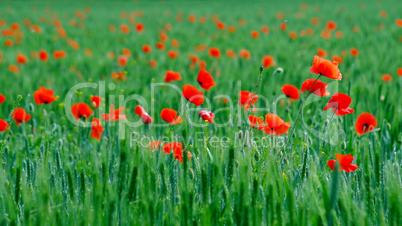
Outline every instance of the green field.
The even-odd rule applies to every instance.
[[[59,2],[30,1],[24,2],[0,1],[0,225],[280,225],[402,225],[402,91],[402,3],[398,1],[371,1],[358,1],[254,1],[153,1],[109,2],[105,1]],[[338,116],[331,110],[323,110],[335,92],[350,96],[353,113]],[[338,62],[342,80],[328,79],[327,72],[334,73],[336,63],[328,62],[319,73],[310,73],[314,58],[317,54],[328,60]],[[314,79],[314,84],[296,100],[292,100],[280,90],[285,83],[295,86],[299,92],[306,79]],[[198,107],[182,92],[185,85],[192,85],[203,94],[204,102]],[[366,112],[376,117],[377,125],[363,123],[364,134],[360,135],[355,127],[358,117]],[[216,85],[207,90],[197,80],[201,67],[211,74]],[[339,158],[333,167],[345,170],[331,170],[335,154],[352,155],[358,168],[348,172],[347,163]],[[161,113],[164,108],[176,109],[183,123],[168,124]],[[329,96],[320,97],[311,93],[317,78],[328,85]],[[240,91],[249,91],[248,104],[255,102],[254,106],[248,108],[241,104]],[[211,111],[215,116],[212,124],[198,115],[201,110]],[[166,83],[166,71],[179,72],[181,79]],[[120,118],[108,113],[112,105],[125,108]],[[257,116],[263,129],[253,128],[248,115]],[[19,121],[15,113],[19,107],[31,116]],[[274,63],[261,68],[265,56],[271,56]],[[136,114],[136,105],[141,105],[148,114]],[[91,99],[94,95],[101,98],[99,108]],[[55,95],[40,91],[40,86],[53,90]],[[275,114],[282,119],[269,120],[267,113]],[[167,145],[173,142],[181,143],[182,149]],[[150,142],[161,141],[157,148],[150,147]],[[77,103],[85,104],[86,109],[77,110]],[[152,117],[153,123],[145,124],[145,117]],[[220,52],[219,56],[210,52],[215,48]],[[92,121],[99,118],[98,128]],[[341,102],[336,102],[336,108],[341,109]]]

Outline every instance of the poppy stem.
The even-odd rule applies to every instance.
[[[329,122],[326,126],[323,131],[323,137],[324,137],[322,142],[320,143],[319,148],[320,149],[323,144],[324,142],[325,144],[325,135],[327,131],[331,124],[335,114],[335,112],[334,112],[331,117]]]
[[[298,113],[298,114],[294,122],[293,128],[294,126],[294,128],[291,134],[287,137],[284,147],[287,145],[290,139],[293,135],[297,127],[296,126],[298,122],[298,119],[302,112],[303,108],[303,106]],[[315,80],[310,88],[310,89],[306,98],[307,100],[310,95],[311,95],[311,91],[314,86],[316,82],[322,75],[321,73]],[[301,101],[301,106],[303,103],[303,101]]]

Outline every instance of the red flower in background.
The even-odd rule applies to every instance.
[[[262,118],[251,115],[249,115],[249,121],[252,128],[256,128],[258,124],[258,130],[262,130],[265,125],[265,124]]]
[[[149,124],[153,122],[153,121],[152,117],[148,114],[142,106],[138,105],[137,105],[135,109],[135,114],[139,115],[141,117],[144,124]]]
[[[169,50],[167,53],[169,58],[174,59],[178,56],[178,51],[176,50]]]
[[[213,123],[213,120],[215,116],[212,112],[205,110],[201,110],[199,113],[199,115],[202,119],[203,120],[205,121],[206,119],[209,123]]]
[[[97,118],[93,118],[92,120],[92,124],[91,137],[95,139],[100,140],[104,129],[102,125],[101,124],[100,120]]]
[[[265,133],[269,135],[275,135],[277,136],[282,135],[285,133],[287,134],[290,127],[291,122],[286,122],[286,123],[278,116],[272,113],[269,113],[265,115],[265,123],[262,128]]]
[[[9,129],[9,124],[5,121],[2,119],[0,119],[0,132],[4,132]]]
[[[127,67],[126,66],[128,62],[128,57],[125,55],[120,55],[118,58],[118,65],[123,67]]]
[[[196,89],[196,87],[187,84],[183,86],[183,91],[182,93],[184,98],[188,100],[189,102],[195,104],[193,105],[200,106],[204,101],[203,92],[200,91]]]
[[[144,53],[148,54],[148,52],[149,54],[152,50],[151,46],[147,45],[143,45],[142,49]]]
[[[166,108],[161,111],[161,118],[165,121],[173,125],[179,124],[182,123],[182,119],[181,117],[177,115],[177,111],[176,111],[172,109]]]
[[[6,99],[1,93],[0,96],[0,105],[6,101]]]
[[[138,33],[142,33],[143,32],[145,28],[143,24],[141,23],[137,23],[135,27],[135,28],[137,32]]]
[[[336,29],[337,28],[337,24],[335,22],[331,21],[327,21],[327,22],[326,26],[328,30],[332,31]]]
[[[58,51],[59,50],[55,50],[53,53],[53,57],[56,59],[58,59],[65,58],[66,56],[66,52],[62,50]]]
[[[351,172],[355,171],[358,167],[357,165],[351,163],[354,159],[352,155],[348,154],[348,155],[337,154],[336,152],[336,160],[329,160],[328,162],[328,166],[329,166],[331,170],[335,170],[335,166],[337,161],[339,164],[339,169],[337,170],[341,171],[343,170],[348,173]]]
[[[71,109],[71,112],[73,115],[77,120],[81,118],[85,118],[85,119],[89,118],[92,114],[93,112],[89,106],[87,104],[83,103],[77,103],[73,105]]]
[[[159,42],[157,43],[156,44],[156,48],[160,50],[164,50],[165,48],[165,47],[164,43],[160,42]]]
[[[50,89],[48,89],[44,87],[40,87],[39,90],[35,91],[33,96],[34,96],[35,101],[37,105],[44,104],[49,104],[58,99],[58,97],[54,97],[54,91]]]
[[[298,88],[294,86],[289,84],[284,84],[286,85],[283,85],[281,89],[284,94],[288,97],[294,100],[298,100],[300,96]]]
[[[258,96],[253,93],[251,93],[247,91],[240,91],[239,94],[240,95],[239,104],[243,106],[244,105],[250,105],[250,102],[253,106],[258,99]]]
[[[182,80],[182,78],[179,72],[170,71],[166,71],[165,80],[165,82],[169,83],[173,81],[178,81]]]
[[[15,120],[17,126],[25,122],[27,122],[31,119],[31,115],[26,112],[23,108],[15,108],[12,114],[12,118]]]
[[[401,67],[397,69],[397,74],[400,76],[402,76],[402,67]]]
[[[39,53],[39,59],[44,62],[47,62],[48,60],[48,53],[46,51],[42,50],[40,50]]]
[[[200,85],[201,87],[207,91],[209,91],[210,88],[215,86],[216,84],[211,74],[202,67],[199,72],[198,74],[197,81]]]
[[[327,55],[326,51],[322,49],[318,49],[317,51],[317,55],[320,57],[325,58]]]
[[[388,82],[392,81],[393,77],[391,76],[393,75],[385,74],[382,76],[382,80],[386,82]]]
[[[98,108],[100,106],[102,98],[98,96],[92,96],[91,99],[91,104],[94,109]]]
[[[314,59],[312,67],[310,69],[311,73],[319,74],[326,77],[337,80],[342,80],[342,76],[338,67],[338,63],[336,61],[330,62],[332,61],[321,58],[318,56],[314,56]]]
[[[351,103],[351,99],[348,95],[340,93],[335,93],[331,98],[325,108],[323,109],[324,111],[330,109],[328,108],[332,108],[333,112],[337,115],[340,116],[353,113],[354,111],[353,109],[349,108],[349,106]]]
[[[123,120],[127,120],[126,115],[122,115],[123,112],[125,108],[124,106],[119,108],[115,110],[114,107],[113,103],[111,106],[110,104],[110,109],[109,114],[101,114],[101,117],[106,121],[114,121]]]
[[[351,55],[355,57],[357,57],[359,55],[359,51],[355,48],[352,48],[350,51]]]
[[[183,144],[178,142],[173,142],[164,145],[163,149],[166,154],[170,154],[171,151],[173,151],[173,155],[175,159],[175,160],[179,160],[179,162],[183,162]],[[188,157],[190,160],[191,156],[191,154],[189,151],[188,153]]]
[[[155,151],[155,150],[159,149],[159,147],[161,143],[160,141],[151,141],[149,144],[149,146],[151,150],[151,151]]]
[[[268,68],[276,65],[276,64],[273,57],[268,55],[266,56],[264,56],[263,60],[262,58],[262,63],[264,67],[264,68]]]
[[[330,94],[327,89],[328,84],[323,82],[319,80],[313,79],[308,79],[304,82],[303,83],[301,89],[301,93],[308,92],[315,94],[315,95],[323,97],[324,96],[329,96]]]
[[[370,113],[363,113],[359,115],[356,121],[355,128],[356,132],[360,135],[362,135],[372,130],[377,127],[377,120],[375,116]]]
[[[119,82],[121,80],[126,81],[127,79],[127,78],[124,72],[112,72],[111,77],[117,82]]]
[[[25,55],[21,54],[17,54],[17,63],[21,65],[28,63],[28,59]]]
[[[250,59],[251,57],[251,55],[249,51],[245,49],[243,49],[239,51],[239,57],[246,59]]]
[[[218,48],[214,47],[210,47],[212,48],[209,48],[208,52],[210,56],[216,58],[220,58],[221,54],[221,52]]]

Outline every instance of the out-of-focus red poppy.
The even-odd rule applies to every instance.
[[[360,30],[361,29],[357,26],[355,26],[354,25],[353,30],[354,33],[358,33]]]
[[[250,59],[251,57],[251,55],[249,51],[245,49],[243,49],[239,51],[239,57],[246,59]]]
[[[170,124],[174,125],[182,123],[182,119],[181,117],[177,115],[177,111],[176,111],[172,109],[166,108],[161,111],[161,117],[162,119]]]
[[[178,142],[173,142],[164,145],[163,149],[166,154],[170,154],[171,151],[173,151],[173,155],[175,159],[175,160],[179,160],[179,162],[183,162],[183,144]],[[191,153],[189,151],[188,153],[188,159],[192,158],[191,157]]]
[[[114,79],[117,83],[118,82],[121,80],[126,81],[127,79],[127,78],[124,72],[112,72],[111,76],[113,80]]]
[[[72,39],[70,37],[69,39],[68,37],[67,42],[73,49],[78,50],[79,48],[79,44]]]
[[[161,141],[151,141],[149,144],[150,150],[153,152],[159,149],[159,147],[161,143]]]
[[[317,55],[320,57],[325,58],[327,55],[326,51],[322,49],[318,49],[317,51]]]
[[[130,27],[126,24],[121,24],[119,28],[119,29],[122,33],[127,34],[130,32]]]
[[[54,93],[54,91],[50,89],[48,89],[44,87],[40,87],[39,90],[35,91],[33,96],[34,96],[35,101],[37,105],[45,104],[49,104],[53,102],[58,99],[57,95],[55,98]]]
[[[306,79],[308,80],[304,81],[301,87],[301,93],[308,92],[315,94],[315,95],[323,97],[324,96],[329,96],[330,94],[327,89],[328,84],[316,79]]]
[[[102,98],[98,96],[92,96],[91,99],[91,106],[95,109],[96,109],[100,106]]]
[[[173,81],[178,81],[182,80],[182,78],[179,72],[170,71],[166,71],[165,76],[165,82],[169,83]]]
[[[294,100],[298,100],[300,96],[299,91],[297,87],[289,84],[284,84],[286,85],[283,85],[281,89],[284,94],[288,97]]]
[[[16,65],[9,65],[9,71],[15,73],[15,74],[19,74],[20,70]]]
[[[123,48],[122,50],[122,54],[128,57],[130,57],[132,55],[131,51],[127,48]]]
[[[157,61],[154,59],[152,59],[148,61],[148,63],[151,67],[153,70],[157,65]]]
[[[206,17],[200,17],[199,19],[199,23],[203,24],[206,23],[207,19]]]
[[[177,40],[173,39],[171,41],[171,45],[172,47],[176,47],[176,48],[180,47],[180,44]]]
[[[92,124],[91,137],[95,139],[100,140],[104,129],[102,125],[101,124],[100,120],[97,118],[93,118],[92,120]]]
[[[56,50],[53,52],[53,56],[56,60],[57,59],[65,58],[66,56],[66,52],[62,50]]]
[[[116,29],[117,28],[113,25],[109,25],[109,30],[110,32],[114,32]]]
[[[219,21],[219,22],[216,23],[216,27],[221,30],[224,30],[225,28],[225,24],[224,23]]]
[[[138,33],[142,33],[144,31],[145,27],[142,23],[137,23],[135,27],[137,32]]]
[[[167,53],[169,58],[174,59],[178,56],[178,51],[176,50],[169,50]]]
[[[283,13],[281,12],[277,12],[276,14],[276,18],[280,20],[283,20],[285,17]]]
[[[83,103],[77,103],[72,106],[71,111],[72,114],[77,120],[81,118],[87,119],[88,118],[92,115],[93,111],[91,109],[87,104]]]
[[[195,46],[194,49],[196,51],[203,51],[208,47],[204,44],[200,44],[202,45]]]
[[[342,64],[343,62],[343,58],[337,55],[336,55],[332,56],[333,63],[334,62],[338,62],[336,63]]]
[[[138,105],[137,105],[135,109],[135,114],[139,115],[141,117],[144,124],[149,124],[153,122],[153,121],[152,117],[148,114],[142,106]]]
[[[247,91],[240,91],[239,94],[240,98],[239,100],[239,104],[243,106],[248,105],[249,107],[250,103],[252,104],[253,106],[258,99],[258,95],[255,95],[255,93],[251,93]]]
[[[4,103],[6,100],[5,96],[1,94],[0,95],[0,105]]]
[[[200,91],[196,89],[196,87],[187,84],[183,86],[183,90],[182,94],[185,99],[186,99],[191,103],[192,103],[198,107],[199,106],[204,102],[204,99],[203,92]]]
[[[259,32],[254,30],[255,31],[251,31],[250,35],[252,36],[250,37],[257,39],[259,36],[260,35]]]
[[[288,130],[290,127],[291,122],[285,122],[278,116],[272,113],[269,113],[265,115],[265,123],[262,128],[264,132],[265,133],[269,135],[274,135],[279,136],[284,134],[284,133],[288,134]]]
[[[262,130],[265,125],[265,124],[262,118],[261,117],[257,117],[252,115],[249,115],[249,121],[252,128],[256,128],[257,126],[258,130]]]
[[[10,128],[9,124],[7,122],[2,119],[0,119],[0,132],[4,132]]]
[[[9,47],[13,46],[13,41],[9,39],[7,39],[5,40],[5,44],[8,48]]]
[[[293,31],[289,32],[289,37],[293,40],[295,40],[297,37],[297,33]]]
[[[402,76],[402,67],[401,67],[397,69],[397,74],[400,76]]]
[[[330,31],[332,31],[336,29],[337,28],[337,24],[333,21],[327,21],[326,28]]]
[[[336,162],[340,163],[339,164],[339,169],[337,170],[341,171],[343,170],[348,173],[355,171],[358,167],[359,166],[351,163],[354,159],[352,155],[348,154],[349,155],[344,155],[336,153],[336,160],[329,160],[327,164],[331,170],[335,170]]]
[[[31,115],[26,112],[23,108],[16,108],[13,110],[12,117],[15,121],[17,126],[21,125],[22,123],[27,122],[31,119]]]
[[[352,100],[351,99],[348,95],[341,93],[335,93],[331,98],[326,106],[323,110],[325,111],[331,108],[336,115],[340,116],[350,114],[354,112],[355,111],[348,106],[350,105]]]
[[[386,82],[388,82],[392,81],[393,78],[392,75],[388,74],[384,74],[383,76],[382,74],[382,80]]]
[[[165,50],[165,46],[164,43],[160,42],[156,43],[156,48],[160,50]]]
[[[230,58],[235,58],[236,57],[236,53],[232,50],[230,50],[230,49],[226,51],[226,55]]]
[[[28,58],[24,55],[19,53],[18,55],[17,53],[17,63],[21,65],[28,63]]]
[[[311,20],[312,24],[318,24],[319,23],[319,19],[317,17],[313,17]]]
[[[227,28],[230,33],[234,33],[236,31],[236,27],[232,26],[228,26],[228,28]]]
[[[206,68],[201,68],[198,74],[197,81],[199,83],[201,87],[207,91],[209,91],[210,88],[215,86],[216,84],[212,76],[209,72],[204,69]]]
[[[206,68],[207,65],[205,61],[201,60],[199,60],[198,64],[200,68]]]
[[[350,51],[351,55],[355,57],[357,57],[359,55],[359,51],[355,48],[352,48]]]
[[[164,32],[160,32],[159,37],[162,42],[164,42],[168,40],[168,37],[166,33]]]
[[[360,135],[362,135],[372,130],[377,127],[377,120],[375,116],[370,113],[368,113],[367,112],[359,115],[356,121],[355,128],[356,132]]]
[[[262,60],[262,63],[265,69],[266,68],[267,68],[275,66],[276,64],[273,57],[269,55],[265,56],[264,57]]]
[[[128,57],[125,55],[120,55],[118,58],[118,65],[122,67],[126,67],[126,66],[128,62]]]
[[[42,50],[40,50],[39,53],[39,59],[44,62],[47,62],[48,60],[48,53],[46,51]]]
[[[270,31],[268,26],[264,25],[261,27],[261,32],[265,34],[268,34],[269,32]]]
[[[114,121],[123,120],[127,120],[126,115],[124,115],[122,114],[125,108],[124,106],[119,108],[115,110],[113,104],[111,104],[109,114],[101,114],[101,117],[106,121]]]
[[[198,56],[193,54],[189,54],[188,57],[191,61],[192,64],[198,63],[196,62],[199,60]]]
[[[342,75],[338,67],[338,62],[334,61],[332,62],[329,60],[324,59],[319,57],[320,56],[314,56],[313,64],[311,68],[310,69],[311,73],[319,74],[326,77],[337,80],[342,80]]]
[[[199,113],[199,117],[203,118],[202,119],[202,120],[207,121],[210,123],[213,123],[213,120],[215,116],[212,112],[205,110],[201,110]]]
[[[398,27],[402,27],[402,19],[396,19],[395,23]]]
[[[286,31],[287,29],[287,23],[282,23],[280,24],[280,28],[282,31]]]
[[[221,52],[218,48],[214,47],[210,47],[212,48],[209,48],[208,52],[210,56],[216,58],[220,58],[221,54]]]
[[[195,23],[196,21],[196,16],[194,14],[190,14],[189,16],[188,14],[188,21],[192,23]]]
[[[149,54],[152,50],[151,46],[147,45],[143,45],[142,49],[144,53],[148,54],[148,52]]]
[[[385,10],[381,10],[380,12],[380,16],[384,18],[388,17],[387,16],[387,12]]]

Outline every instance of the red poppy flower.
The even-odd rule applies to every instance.
[[[251,55],[249,51],[245,49],[243,49],[239,51],[239,57],[246,59],[250,59],[251,57]]]
[[[55,50],[53,53],[54,58],[57,59],[65,58],[66,56],[66,52],[62,50],[58,51],[59,50]]]
[[[222,22],[217,22],[216,25],[218,29],[223,30],[225,29],[225,24]]]
[[[161,143],[160,141],[151,141],[149,144],[149,146],[151,150],[151,151],[155,151],[155,150],[159,149],[159,147]]]
[[[402,76],[402,67],[401,67],[397,69],[397,74],[400,76]]]
[[[276,65],[276,64],[273,57],[268,55],[266,56],[264,56],[263,60],[262,58],[262,63],[264,67],[264,68],[268,68]]]
[[[104,129],[102,125],[101,124],[100,120],[97,118],[93,118],[92,120],[92,124],[91,137],[95,139],[100,140]]]
[[[100,106],[102,98],[98,96],[92,96],[91,99],[91,104],[94,109],[98,108]]]
[[[288,97],[294,100],[298,100],[300,96],[298,88],[294,86],[289,84],[284,84],[286,85],[283,85],[281,89],[284,94]]]
[[[197,63],[198,59],[199,60],[197,55],[191,54],[189,54],[188,57],[191,61],[193,65],[194,64]]]
[[[177,57],[178,53],[178,51],[176,50],[169,50],[167,53],[169,58],[174,59]]]
[[[197,51],[203,51],[208,47],[204,44],[200,44],[202,45],[196,46],[195,45],[194,50]]]
[[[164,145],[163,149],[166,154],[170,154],[171,151],[173,151],[173,155],[175,159],[175,160],[179,160],[179,162],[183,162],[183,144],[178,142],[173,142]],[[189,151],[188,153],[188,157],[190,160],[191,156],[191,154]]]
[[[153,122],[153,121],[152,117],[148,114],[142,106],[138,105],[137,105],[135,109],[135,114],[139,115],[141,117],[144,124],[148,124]]]
[[[13,112],[12,117],[15,121],[17,126],[25,122],[27,122],[31,119],[31,115],[26,112],[23,108],[15,108]]]
[[[328,84],[323,82],[319,80],[313,79],[308,79],[304,82],[303,83],[301,89],[301,93],[308,92],[315,94],[315,95],[323,97],[324,96],[329,96],[330,94],[327,89]],[[314,83],[314,87],[313,85]]]
[[[343,62],[343,61],[342,57],[338,56],[339,55],[334,55],[332,58],[333,62],[338,62],[336,63],[342,64]],[[341,51],[345,53],[346,56],[347,52],[345,51]]]
[[[262,130],[265,125],[265,124],[262,118],[251,115],[249,115],[249,121],[252,128],[256,128],[258,124],[258,130]]]
[[[327,55],[326,51],[322,49],[318,49],[317,51],[317,55],[323,58],[325,58]]]
[[[228,26],[227,30],[231,33],[234,33],[236,31],[236,27],[232,26]]]
[[[6,101],[6,99],[1,93],[0,96],[0,105]]]
[[[118,58],[118,65],[124,67],[127,65],[128,61],[128,57],[125,55],[120,55]]]
[[[382,80],[386,82],[388,82],[392,81],[393,77],[391,76],[393,75],[385,74],[382,76]]]
[[[253,106],[258,99],[258,96],[253,93],[251,93],[247,91],[240,91],[239,93],[240,97],[239,102],[240,105],[250,105],[250,102]]]
[[[4,132],[9,129],[9,124],[5,121],[2,119],[0,119],[0,132]]]
[[[263,34],[268,34],[269,32],[270,31],[268,26],[264,25],[261,27],[261,32],[265,33]]]
[[[161,111],[161,118],[165,121],[173,125],[179,124],[182,123],[182,119],[181,117],[177,115],[177,111],[176,111],[172,109],[166,108]]]
[[[321,58],[318,56],[314,56],[314,59],[312,67],[310,69],[311,73],[320,74],[326,77],[337,80],[342,80],[342,76],[338,67],[338,63],[336,61],[330,62],[332,61]]]
[[[350,51],[351,55],[355,57],[357,57],[359,55],[359,51],[355,48],[352,48]]]
[[[160,42],[159,42],[157,43],[156,44],[156,48],[162,50],[166,49],[165,48],[165,47],[164,43]]]
[[[370,113],[363,113],[359,115],[356,121],[355,128],[356,132],[360,135],[362,135],[372,130],[377,127],[377,120],[375,116]]]
[[[173,39],[171,41],[171,45],[172,47],[176,47],[176,48],[180,47],[180,44],[177,40]]]
[[[20,72],[19,68],[15,65],[9,65],[9,71],[14,73],[17,74]]]
[[[141,23],[137,23],[135,27],[137,32],[138,33],[142,33],[143,32],[145,28],[143,24]]]
[[[287,134],[290,127],[291,122],[286,122],[286,123],[278,116],[272,113],[267,113],[269,114],[265,115],[265,123],[262,129],[263,129],[264,132],[269,135],[275,135],[277,136],[282,135],[285,133]]]
[[[349,106],[351,103],[351,99],[348,95],[340,93],[335,93],[331,98],[325,108],[323,109],[324,111],[330,109],[328,108],[332,108],[334,113],[339,116],[340,116],[353,113],[354,111],[353,109],[349,108]]]
[[[143,45],[142,49],[144,53],[148,54],[149,53],[153,50],[152,49],[149,45]]]
[[[210,48],[209,48],[208,52],[210,56],[216,58],[220,58],[221,54],[220,50],[218,48],[212,47]]]
[[[73,115],[77,120],[81,118],[85,118],[85,119],[89,118],[92,114],[93,112],[89,106],[87,104],[83,103],[77,103],[73,105],[71,109],[71,112]]]
[[[251,37],[257,39],[259,36],[259,32],[254,30],[255,31],[253,31],[250,33]]]
[[[213,120],[215,116],[212,112],[205,110],[201,110],[199,113],[199,115],[202,119],[203,120],[205,121],[206,119],[209,123],[213,123]]]
[[[170,71],[166,71],[165,80],[165,82],[169,83],[173,81],[178,81],[182,80],[182,78],[179,72]]]
[[[203,92],[200,91],[196,89],[196,87],[187,84],[183,86],[183,91],[182,93],[184,98],[188,100],[189,102],[195,104],[193,105],[200,106],[204,101]]]
[[[123,112],[125,108],[124,106],[119,108],[115,110],[114,107],[113,103],[111,106],[110,104],[110,109],[109,114],[101,114],[101,117],[106,121],[114,121],[123,120],[127,120],[126,115],[122,115]]]
[[[283,31],[287,30],[287,24],[285,23],[281,23],[280,25],[280,29]]]
[[[122,50],[122,54],[128,57],[130,57],[132,54],[130,50],[126,48],[123,48]]]
[[[39,90],[35,91],[33,96],[34,96],[35,101],[37,105],[44,104],[49,104],[58,99],[58,97],[54,97],[54,91],[50,89],[48,89],[44,87],[40,87]]]
[[[28,63],[28,59],[25,55],[21,54],[17,54],[17,63],[21,65],[26,64],[24,63]]]
[[[235,58],[236,57],[236,53],[232,50],[228,50],[227,49],[226,54],[229,58]]]
[[[44,62],[47,62],[48,60],[48,53],[46,51],[42,50],[40,50],[39,53],[39,59]]]
[[[289,37],[293,40],[295,40],[297,37],[297,33],[293,31],[289,32]]]
[[[336,29],[337,28],[337,24],[335,22],[331,21],[327,21],[326,28],[327,26],[327,29],[331,31]]]
[[[337,161],[339,164],[339,169],[337,170],[341,171],[343,170],[348,173],[351,172],[355,171],[358,167],[357,165],[351,163],[354,159],[352,155],[348,154],[348,155],[337,154],[336,152],[336,160],[330,160],[328,161],[328,165],[331,170],[335,170],[335,166]]]
[[[207,91],[209,91],[210,88],[215,86],[216,84],[211,74],[203,68],[201,68],[198,74],[197,81],[200,85],[201,87]]]
[[[112,72],[111,77],[117,82],[119,82],[121,80],[126,81],[127,79],[127,78],[124,72]]]

